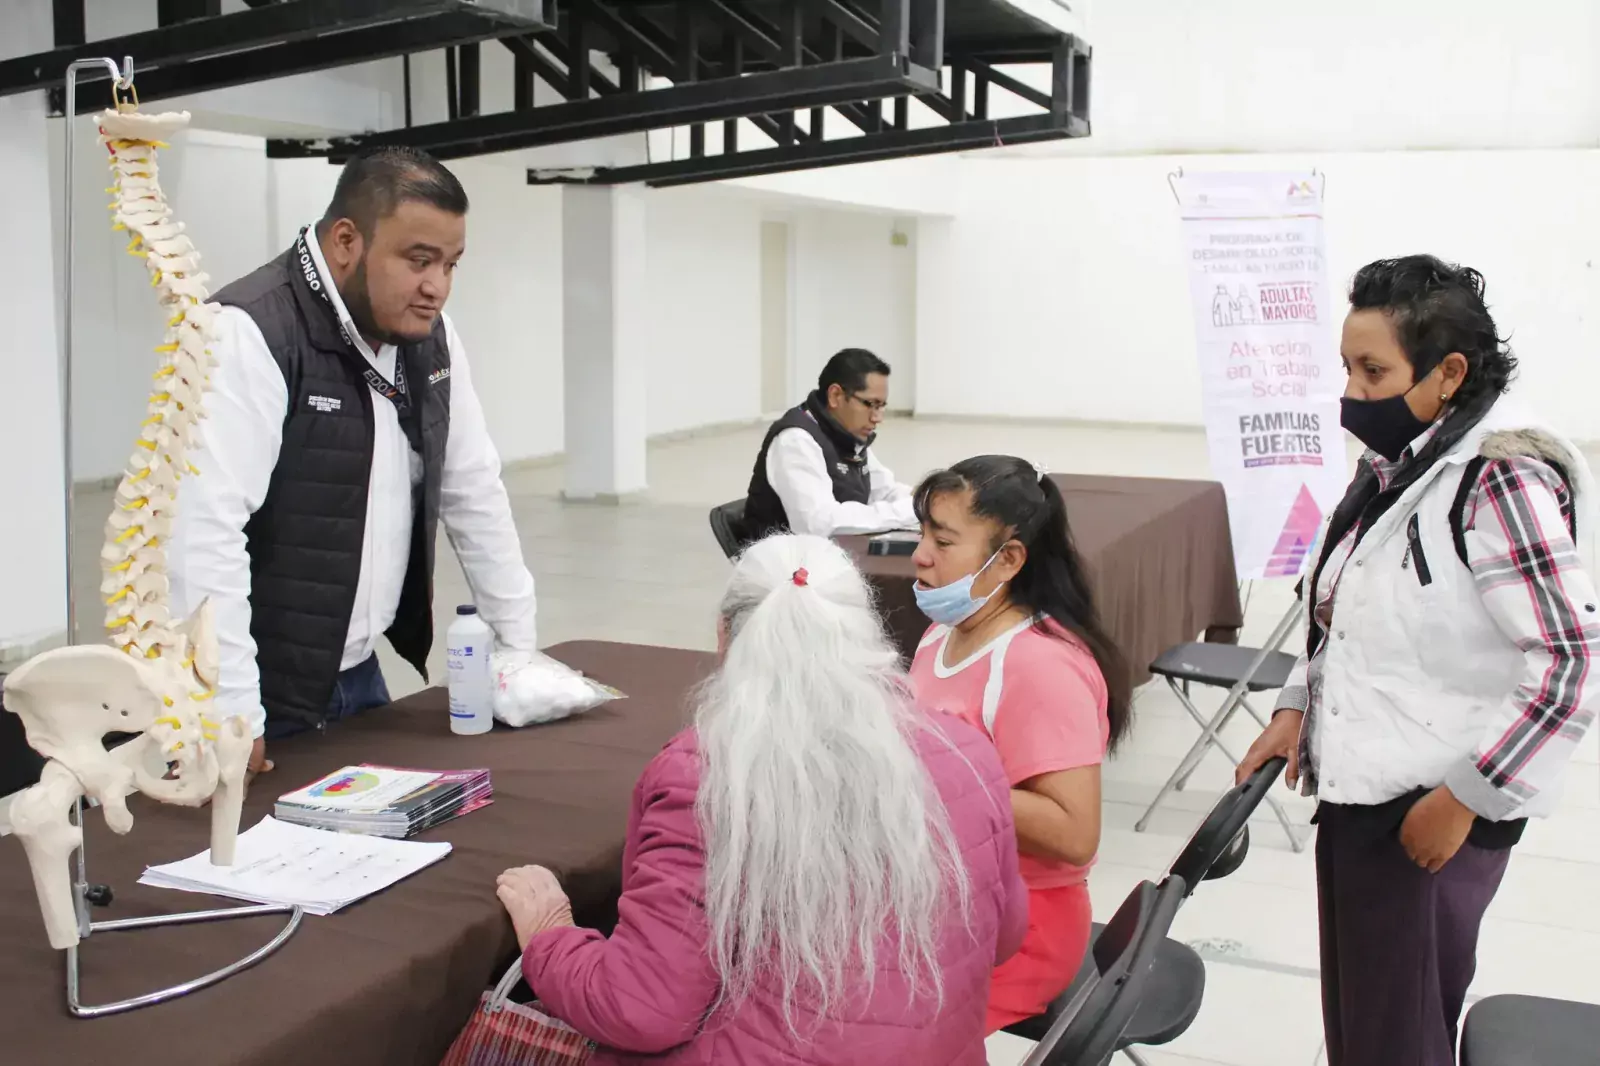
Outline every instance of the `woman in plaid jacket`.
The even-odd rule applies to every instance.
[[[1317,860],[1324,1020],[1330,1066],[1452,1066],[1459,1015],[1474,972],[1478,930],[1528,818],[1550,814],[1572,753],[1592,721],[1600,694],[1587,680],[1600,637],[1600,615],[1589,565],[1591,475],[1578,449],[1503,399],[1516,365],[1485,306],[1480,274],[1427,256],[1372,263],[1356,274],[1340,352],[1349,376],[1341,423],[1370,448],[1329,524],[1308,591],[1307,647],[1279,701],[1279,711],[1238,768],[1241,780],[1275,755],[1289,758],[1288,778],[1319,798]]]

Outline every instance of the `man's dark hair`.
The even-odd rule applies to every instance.
[[[856,394],[866,387],[866,379],[871,374],[890,375],[890,366],[869,350],[859,348],[846,348],[833,355],[822,369],[818,379],[818,391],[825,397],[831,386],[838,384],[846,394]]]
[[[1428,254],[1372,262],[1357,272],[1350,287],[1351,310],[1380,310],[1386,315],[1412,367],[1414,382],[1432,372],[1450,353],[1460,352],[1468,363],[1467,375],[1451,402],[1459,406],[1506,392],[1518,362],[1499,333],[1484,300],[1485,280],[1477,270],[1445,262]]]
[[[370,239],[378,221],[393,214],[402,203],[410,201],[424,202],[454,215],[465,215],[470,207],[467,194],[457,178],[437,160],[420,149],[401,146],[384,146],[356,155],[344,165],[332,199],[322,221],[328,225],[344,217],[352,220],[365,239]]]

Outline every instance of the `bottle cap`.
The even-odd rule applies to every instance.
[[[458,616],[469,616],[478,614],[475,605],[468,604],[466,605],[461,605],[456,608],[456,612]]]

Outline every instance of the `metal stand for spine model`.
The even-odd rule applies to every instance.
[[[89,883],[83,842],[75,854],[74,898],[80,938],[87,939],[92,933],[131,930],[278,914],[290,915],[287,924],[273,939],[249,955],[201,977],[135,997],[98,1005],[86,1005],[80,998],[80,944],[66,949],[66,980],[68,1009],[75,1017],[92,1018],[121,1013],[169,1001],[210,986],[261,961],[282,946],[297,929],[304,913],[298,906],[257,905],[95,922],[90,919],[90,905],[107,906],[113,897],[109,886]],[[74,139],[72,125],[76,117],[76,83],[79,69],[104,68],[112,79],[113,93],[132,89],[133,61],[125,56],[121,69],[110,57],[74,61],[67,69],[65,91],[65,154],[63,200],[64,262],[61,375],[62,437],[66,550],[67,629],[69,643],[76,640],[76,603],[74,587],[74,490],[73,485],[71,395],[73,348],[73,213]],[[80,829],[84,827],[84,803],[80,797],[75,804],[75,820]]]

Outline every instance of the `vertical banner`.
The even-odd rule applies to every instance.
[[[1211,465],[1227,496],[1236,565],[1240,579],[1299,575],[1324,516],[1336,506],[1349,480],[1338,405],[1345,383],[1336,347],[1342,317],[1331,301],[1324,248],[1322,178],[1308,173],[1198,173],[1171,178],[1179,202],[1203,386],[1203,402]]]

